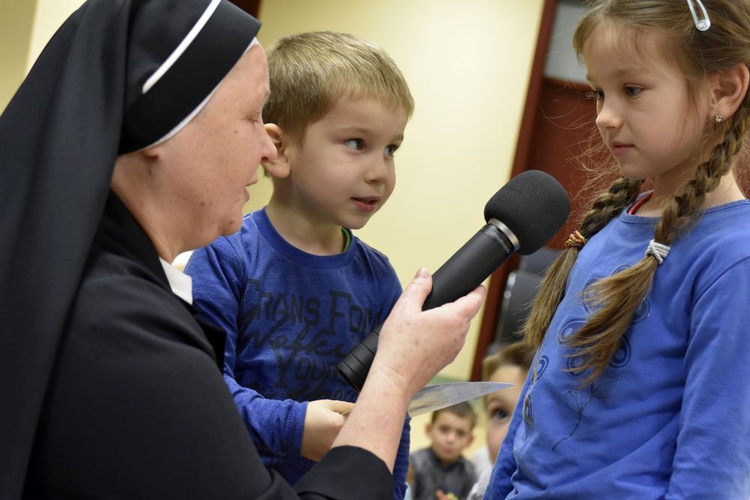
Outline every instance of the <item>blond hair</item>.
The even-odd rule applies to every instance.
[[[268,51],[268,61],[271,93],[263,111],[263,121],[277,124],[296,141],[301,141],[307,128],[325,115],[340,98],[360,99],[373,98],[395,109],[404,110],[409,118],[414,110],[414,101],[404,76],[393,60],[380,45],[344,33],[321,31],[295,34],[279,39]]]

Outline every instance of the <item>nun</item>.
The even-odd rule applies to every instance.
[[[360,397],[330,452],[294,488],[263,466],[220,374],[224,333],[195,320],[190,279],[170,265],[177,255],[239,229],[248,187],[256,182],[258,164],[276,155],[260,116],[270,90],[264,51],[255,39],[261,24],[226,0],[88,0],[58,29],[0,118],[0,399],[0,498],[205,498],[209,499],[258,498],[392,498],[391,472],[409,399],[457,354],[485,293],[481,287],[456,302],[424,312],[420,308],[431,287],[431,275],[420,269],[382,329],[378,352]]]

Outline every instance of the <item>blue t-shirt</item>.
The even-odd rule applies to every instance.
[[[571,272],[564,295],[537,354],[496,464],[485,499],[631,499],[748,499],[750,495],[750,201],[744,200],[706,210],[688,234],[675,240],[665,261],[656,270],[653,285],[605,372],[591,385],[580,387],[581,377],[569,372],[576,364],[563,340],[583,325],[591,310],[580,298],[586,285],[641,261],[658,219],[622,214],[586,243]]]
[[[204,319],[226,330],[224,377],[237,406],[266,466],[277,471],[291,483],[298,481],[315,463],[300,456],[307,401],[322,399],[356,401],[357,393],[339,375],[336,366],[361,340],[386,319],[401,292],[400,282],[387,257],[351,235],[351,242],[344,252],[329,256],[310,255],[287,243],[275,230],[263,209],[245,216],[241,230],[193,253],[184,271],[193,277],[194,301]],[[408,466],[409,424],[406,420],[394,472],[397,499],[403,497]]]

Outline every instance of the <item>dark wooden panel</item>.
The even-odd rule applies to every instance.
[[[234,4],[246,12],[253,16],[257,18],[259,12],[261,0],[229,0]]]
[[[535,146],[530,153],[527,168],[542,170],[552,175],[566,188],[571,200],[571,217],[568,222],[546,245],[553,248],[563,248],[565,239],[578,225],[580,215],[589,205],[590,197],[585,188],[586,175],[581,167],[580,158],[590,152],[592,147],[600,145],[601,140],[595,125],[596,112],[595,101],[584,96],[590,89],[586,85],[550,79],[544,79],[542,87],[539,109],[533,135]],[[601,161],[610,161],[608,153]]]

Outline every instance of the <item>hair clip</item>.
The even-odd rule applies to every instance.
[[[663,263],[667,256],[670,250],[669,246],[659,243],[652,239],[649,243],[647,249],[645,253],[646,256],[651,255],[656,259],[659,265]]]
[[[711,26],[711,22],[706,9],[703,4],[701,0],[687,0],[688,5],[692,15],[696,29],[703,32],[708,30]],[[696,9],[693,2],[697,3],[703,17],[699,19]]]
[[[575,247],[579,249],[579,250],[586,244],[587,240],[578,230],[573,233],[571,233],[565,243],[565,248]]]

